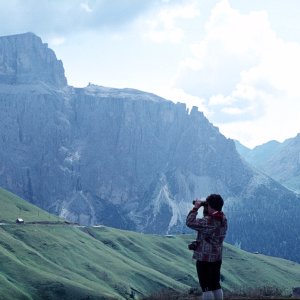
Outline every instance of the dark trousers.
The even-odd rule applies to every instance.
[[[201,286],[203,292],[216,290],[221,288],[220,283],[220,272],[222,261],[220,261],[222,260],[214,262],[198,261],[196,263],[197,272],[200,286]]]

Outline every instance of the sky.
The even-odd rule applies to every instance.
[[[244,145],[251,148],[272,140],[283,141],[300,133],[300,83],[300,0],[294,0],[47,0],[0,0],[0,36],[5,35],[32,32],[41,37],[63,62],[68,83],[75,87],[85,87],[90,83],[98,85],[119,88],[133,88],[156,94],[174,102],[183,102],[190,108],[195,105],[228,138],[239,140]]]

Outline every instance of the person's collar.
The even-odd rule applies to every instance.
[[[221,211],[216,211],[216,210],[210,214],[213,218],[222,219],[223,219],[224,215],[225,214]]]

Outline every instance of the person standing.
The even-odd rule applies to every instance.
[[[206,201],[194,200],[194,206],[187,216],[186,221],[186,225],[190,228],[197,231],[197,236],[196,241],[194,244],[194,249],[193,258],[196,259],[196,268],[199,281],[203,294],[203,300],[223,300],[223,291],[220,284],[220,273],[222,261],[222,256],[223,242],[225,238],[227,230],[227,220],[225,215],[222,211],[222,209],[224,202],[222,198],[219,194],[211,194],[206,199]],[[204,207],[206,212],[202,218],[197,218],[198,210],[202,205]]]

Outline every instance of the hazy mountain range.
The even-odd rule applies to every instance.
[[[86,225],[101,224],[138,231],[164,234],[186,232],[185,218],[194,198],[206,196],[211,193],[219,193],[225,198],[225,210],[229,220],[229,229],[227,241],[248,250],[300,261],[299,245],[300,209],[298,196],[258,170],[254,170],[237,152],[234,141],[226,138],[195,107],[190,111],[181,103],[175,104],[155,95],[131,89],[117,89],[90,85],[85,88],[75,88],[67,85],[62,63],[56,59],[54,52],[35,35],[29,33],[0,37],[0,185],[44,209],[74,222]]]
[[[236,146],[238,151],[245,160],[250,164],[276,180],[293,191],[300,193],[300,132],[296,137],[288,139],[281,143],[276,141],[271,141],[262,145],[257,146],[253,149],[248,148],[236,141]]]

